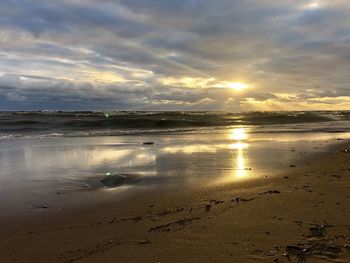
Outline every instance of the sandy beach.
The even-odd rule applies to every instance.
[[[212,263],[350,263],[350,0],[301,0],[297,1],[227,0],[207,1],[189,0],[0,0],[0,263]]]
[[[350,181],[350,154],[347,149],[350,143],[344,141],[336,147],[331,147],[327,153],[316,154],[304,162],[280,171],[273,176],[268,176],[252,181],[207,188],[194,188],[185,191],[180,188],[154,191],[145,195],[141,192],[123,200],[106,202],[81,209],[67,209],[63,212],[55,213],[39,213],[24,220],[8,222],[1,227],[0,250],[2,262],[350,262],[350,197],[349,193]]]

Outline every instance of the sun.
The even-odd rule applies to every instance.
[[[229,82],[228,85],[228,87],[237,91],[240,91],[245,89],[249,86],[247,84],[240,82]]]

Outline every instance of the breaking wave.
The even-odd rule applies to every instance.
[[[235,126],[255,126],[260,128],[254,130],[262,132],[288,131],[307,130],[328,129],[329,132],[335,131],[348,131],[349,127],[350,115],[349,111],[282,112],[256,112],[238,113],[216,112],[147,112],[137,111],[129,112],[125,111],[119,112],[94,112],[90,111],[74,112],[48,111],[38,111],[36,112],[0,112],[0,138],[4,139],[19,138],[31,138],[77,136],[100,136],[117,135],[115,136],[146,134],[150,133],[193,132],[207,131],[213,129],[223,129]],[[340,126],[333,123],[342,124]]]

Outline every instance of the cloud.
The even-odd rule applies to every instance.
[[[332,104],[335,109],[348,107],[349,81],[350,33],[348,29],[350,5],[346,0],[326,1],[298,1],[221,0],[217,1],[201,0],[169,0],[165,1],[149,0],[97,0],[17,1],[4,0],[0,5],[0,109],[33,109],[48,108],[71,109],[135,109],[226,110],[289,109],[293,107],[309,109],[318,109]],[[226,88],[228,82],[247,82],[251,88],[241,92]]]

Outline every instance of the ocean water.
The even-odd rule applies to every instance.
[[[269,132],[346,132],[350,130],[350,111],[328,111],[306,112],[258,112],[238,113],[216,112],[106,112],[71,112],[49,111],[41,111],[39,112],[0,112],[0,139],[21,138],[44,138],[67,137],[104,136],[114,136],[168,133],[218,133],[222,132],[233,127],[255,127],[249,131],[256,133]]]
[[[66,208],[75,205],[81,206],[109,199],[115,200],[135,192],[171,188],[214,187],[220,185],[252,182],[280,175],[290,170],[292,165],[305,163],[315,154],[325,152],[335,144],[343,143],[345,139],[350,139],[350,112],[341,112],[262,112],[253,113],[189,112],[86,112],[0,112],[0,198],[7,201],[0,203],[0,218],[15,214],[44,212]],[[107,187],[100,181],[110,175],[123,175],[129,179],[114,187]]]

